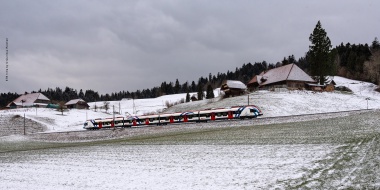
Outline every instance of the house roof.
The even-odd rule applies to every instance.
[[[29,93],[31,94],[26,94],[22,95],[7,105],[8,108],[13,102],[16,105],[23,105],[25,106],[30,105],[34,105],[36,100],[41,100],[50,101],[46,96],[41,93]]]
[[[75,99],[71,100],[64,104],[67,106],[68,105],[74,105],[78,103],[78,102],[82,102],[87,103],[82,99]]]
[[[315,82],[312,78],[301,69],[295,64],[289,64],[284,66],[276,68],[270,70],[265,73],[261,73],[260,76],[261,74],[262,79],[258,79],[259,77],[254,76],[250,82],[248,84],[254,83],[256,82],[261,86],[262,86],[283,81],[298,81],[311,82]]]
[[[241,89],[245,89],[247,88],[245,84],[240,81],[232,80],[228,80],[221,86],[226,85],[227,85],[229,89],[230,88]]]

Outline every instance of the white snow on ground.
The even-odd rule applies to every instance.
[[[330,92],[292,91],[282,92],[276,92],[262,91],[254,92],[249,95],[250,103],[259,106],[264,114],[263,117],[270,117],[305,114],[344,111],[350,110],[367,109],[367,102],[369,109],[380,109],[380,93],[374,91],[376,85],[370,83],[352,80],[335,76],[334,81],[338,84],[335,86],[345,86],[351,89],[354,93]],[[175,94],[162,96],[157,98],[129,100],[125,99],[118,101],[109,101],[109,110],[98,109],[104,105],[104,102],[89,102],[90,110],[78,110],[74,109],[66,111],[62,114],[54,109],[38,109],[32,108],[4,110],[0,112],[0,114],[17,114],[36,121],[46,125],[48,132],[68,131],[83,130],[83,124],[86,119],[105,118],[113,118],[113,110],[118,113],[114,116],[121,116],[140,115],[152,113],[159,111],[165,111],[167,102],[171,104],[185,100],[186,94]],[[214,108],[223,107],[227,107],[237,105],[246,105],[248,96],[242,96],[238,97],[228,98],[219,101],[219,96],[213,100],[205,100],[175,105],[171,111],[185,111],[189,106],[191,110],[207,108],[212,105]],[[220,89],[214,91],[215,96],[220,95]],[[97,111],[93,110],[96,104]],[[197,93],[190,93],[192,95]]]
[[[346,144],[283,144],[261,145],[128,145],[121,143],[117,144],[36,150],[31,151],[5,152],[0,154],[0,189],[152,189],[285,189],[284,183],[291,179],[295,179],[295,183],[302,183],[304,177],[317,175],[322,163],[318,163],[319,160],[329,159],[334,153],[340,155],[339,149],[345,150]],[[268,117],[365,109],[374,109],[380,109],[380,94],[372,90],[377,87],[373,84],[336,77],[334,79],[338,86],[345,86],[353,90],[353,94],[337,92],[329,92],[317,93],[306,91],[273,92],[265,91],[254,92],[249,95],[250,103],[259,106],[264,113],[264,117]],[[92,110],[70,110],[62,114],[56,110],[30,108],[0,111],[1,115],[17,114],[45,124],[48,132],[82,130],[82,124],[86,119],[104,117],[112,117],[113,106],[122,116],[160,111],[166,108],[166,101],[175,102],[185,98],[186,94],[164,96],[152,99],[112,101],[107,114],[104,109],[93,111],[93,105],[102,106],[104,102],[90,103]],[[188,108],[226,107],[234,105],[246,105],[248,96],[242,96],[220,100],[207,100],[177,105],[167,110],[172,111]],[[22,141],[28,137],[12,136],[0,137],[0,145],[6,146],[8,141],[15,142]],[[339,162],[344,162],[355,152],[354,145]],[[352,180],[344,178],[342,189]],[[378,181],[372,181],[374,187],[379,187]],[[379,159],[376,151],[372,157]],[[314,170],[316,173],[307,173]]]
[[[321,158],[328,153],[331,147],[322,145],[267,145],[263,146],[239,145],[216,146],[212,145],[165,145],[157,146],[134,145],[130,146],[105,146],[74,148],[62,150],[58,149],[48,152],[40,151],[19,155],[23,161],[13,164],[4,163],[0,165],[5,167],[1,169],[0,177],[3,189],[39,189],[43,190],[58,189],[177,189],[207,189],[211,190],[228,189],[261,189],[274,188],[268,185],[291,177],[296,178],[302,176],[302,167],[312,167],[311,161]]]

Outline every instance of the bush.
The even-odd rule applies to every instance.
[[[16,119],[22,117],[19,115],[15,115],[11,118],[14,119]]]

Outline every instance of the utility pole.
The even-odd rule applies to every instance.
[[[370,100],[370,98],[368,97],[364,100],[367,100],[367,111],[368,109],[368,100]]]
[[[134,97],[133,100],[133,113],[135,116],[136,112],[135,114],[135,108]]]
[[[115,130],[115,113],[114,104],[113,107],[113,130]]]
[[[8,81],[8,38],[6,38],[6,81]]]
[[[24,135],[26,135],[26,131],[25,120],[25,112],[24,114]]]

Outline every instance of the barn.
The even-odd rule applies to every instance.
[[[47,107],[47,105],[51,103],[50,99],[41,93],[31,93],[29,94],[24,94],[19,97],[13,101],[9,103],[6,107],[11,108],[31,107]]]
[[[222,83],[221,88],[221,89],[224,93],[226,97],[229,97],[242,95],[246,93],[247,87],[245,84],[240,81],[232,80],[226,80]]]
[[[306,83],[315,83],[315,81],[307,74],[295,64],[289,64],[287,65],[272,69],[266,72],[262,72],[261,74],[255,76],[249,81],[247,85],[249,90],[251,91],[259,89],[264,89],[273,90],[277,88],[286,88],[291,90],[302,89],[306,88]]]
[[[66,103],[65,102],[65,106],[69,109],[88,109],[90,107],[84,100],[80,99],[75,99],[71,100]]]

